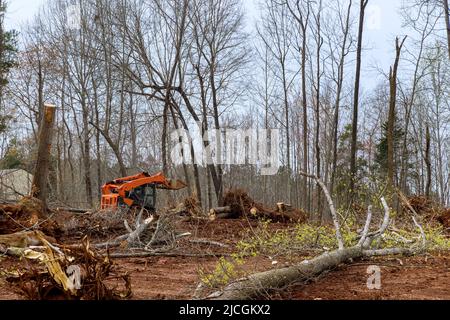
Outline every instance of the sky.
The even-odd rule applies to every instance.
[[[379,72],[375,68],[380,68],[387,72],[394,58],[394,41],[396,36],[400,36],[404,34],[401,25],[401,18],[399,14],[399,10],[403,0],[370,0],[367,10],[366,16],[365,35],[364,33],[365,43],[364,61],[363,65],[364,85],[367,89],[376,85],[379,78]],[[6,19],[6,24],[7,28],[13,28],[18,30],[38,12],[40,6],[46,2],[51,0],[9,0],[8,13]],[[257,15],[257,4],[259,0],[244,0],[245,5],[248,17],[248,22],[250,29],[254,24],[254,20]]]

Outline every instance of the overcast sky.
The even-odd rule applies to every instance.
[[[366,89],[376,84],[378,72],[373,69],[376,66],[380,67],[387,72],[392,61],[394,53],[394,40],[397,35],[402,35],[406,32],[401,28],[401,18],[398,12],[401,6],[402,0],[371,0],[367,10],[366,25],[364,37],[365,37],[366,50],[364,53],[364,81]],[[9,6],[6,21],[7,27],[16,29],[20,31],[22,25],[32,18],[42,4],[49,0],[9,0]],[[254,25],[253,19],[257,16],[257,9],[256,3],[260,0],[245,0],[244,2],[247,10],[248,20],[250,27]]]

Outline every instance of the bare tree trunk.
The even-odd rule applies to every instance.
[[[333,192],[334,190],[336,174],[337,166],[338,144],[338,135],[341,98],[344,78],[345,57],[348,53],[346,53],[347,48],[347,44],[350,28],[350,20],[351,16],[352,0],[351,0],[348,7],[345,25],[343,31],[344,35],[341,48],[339,66],[336,97],[333,130],[333,158],[332,163],[331,184],[330,191]]]
[[[163,173],[167,175],[168,174],[168,170],[167,147],[167,141],[168,121],[168,116],[169,102],[167,101],[166,100],[163,112],[163,127],[161,139],[162,160]]]
[[[84,97],[82,103],[83,123],[83,156],[84,176],[87,202],[89,206],[93,205],[92,183],[91,181],[90,151],[89,123],[89,116],[88,111]]]
[[[388,116],[387,135],[387,171],[388,185],[392,188],[396,185],[395,176],[395,170],[396,172],[394,155],[395,153],[395,134],[396,112],[397,88],[397,75],[401,52],[401,50],[406,39],[406,36],[400,44],[399,39],[400,38],[396,38],[396,55],[395,62],[393,67],[391,67],[389,78],[390,86],[390,99]]]
[[[427,178],[425,192],[426,197],[429,198],[431,193],[431,182],[432,174],[430,148],[431,150],[431,142],[430,129],[428,123],[426,126],[426,141],[425,156],[426,170],[427,174]]]
[[[316,94],[315,101],[316,99],[315,113],[316,117],[315,140],[316,166],[317,168],[316,170],[317,174],[316,175],[320,180],[321,176],[321,159],[320,136],[320,101],[321,79],[322,74],[321,71],[321,49],[323,45],[324,41],[323,37],[321,35],[321,22],[322,0],[320,0],[319,3],[318,13],[316,17],[317,32],[317,36],[316,43],[317,41],[316,60],[317,67],[316,74]],[[321,202],[321,188],[318,182],[316,186],[317,200],[317,218],[319,222],[323,217]]]
[[[301,50],[301,79],[302,83],[301,88],[302,101],[303,121],[303,172],[309,172],[308,164],[309,156],[308,139],[309,141],[308,132],[308,120],[307,97],[307,93],[306,84],[307,80],[306,69],[307,45],[307,33],[311,9],[309,0],[306,5],[306,14],[300,5],[300,1],[296,1],[296,9],[292,8],[288,0],[286,3],[290,12],[300,26],[299,31],[302,37]],[[304,177],[302,182],[302,193],[303,195],[302,200],[303,208],[309,212],[311,208],[310,195],[308,188],[308,178]]]
[[[357,165],[356,167],[357,154],[358,123],[359,100],[360,86],[361,67],[362,59],[362,51],[363,37],[364,25],[365,9],[368,3],[368,0],[361,0],[360,3],[359,26],[358,37],[357,53],[356,64],[356,71],[354,91],[353,111],[352,128],[351,148],[350,171],[350,188],[349,190],[351,199],[353,200],[355,188],[355,181],[357,173]]]
[[[303,38],[302,43],[302,51],[301,56],[302,64],[301,68],[302,80],[302,98],[303,120],[303,171],[307,172],[309,171],[308,164],[308,120],[307,97],[306,83],[307,79],[306,72],[307,38],[306,40],[307,32],[307,21],[302,27],[302,34]],[[308,194],[308,178],[304,177],[303,182],[303,208],[308,210],[308,213],[310,210],[310,203]]]
[[[286,174],[287,192],[287,196],[288,202],[291,202],[291,154],[290,145],[291,147],[290,140],[290,114],[289,109],[288,92],[288,88],[286,76],[286,72],[285,57],[282,57],[280,61],[282,73],[283,91],[284,105],[285,125],[286,131],[286,151],[287,167]]]
[[[447,34],[448,46],[448,50],[449,58],[450,60],[450,13],[448,0],[443,0],[444,8],[445,19],[446,25]]]
[[[127,176],[127,172],[124,160],[123,159],[118,143],[114,143],[114,142],[109,135],[109,134],[97,126],[97,124],[90,122],[91,125],[99,132],[100,132],[107,142],[113,151],[117,159],[119,166],[120,170],[120,174],[124,177]]]
[[[50,105],[44,105],[44,113],[42,118],[39,132],[38,153],[35,169],[32,186],[31,196],[40,199],[44,203],[44,207],[46,207],[47,197],[47,186],[49,169],[51,150],[52,130],[55,119],[56,106]]]
[[[192,193],[191,181],[187,166],[185,159],[185,152],[184,147],[181,151],[182,157],[182,162],[183,170],[185,177],[186,185],[187,183],[188,194],[191,195]],[[171,105],[170,109],[174,126],[176,130],[179,130],[179,126],[177,118],[173,108]],[[183,138],[179,137],[179,143],[182,143],[182,139]]]

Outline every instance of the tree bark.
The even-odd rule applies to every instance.
[[[102,135],[109,145],[113,151],[117,159],[119,165],[120,173],[123,177],[127,176],[127,172],[124,160],[123,159],[118,143],[114,143],[114,142],[111,138],[108,133],[103,130],[96,124],[92,122],[89,123]],[[100,161],[99,164],[100,166]]]
[[[44,113],[40,125],[38,147],[38,154],[34,174],[32,186],[31,196],[40,199],[43,203],[45,208],[47,205],[47,185],[51,152],[52,134],[52,129],[54,124],[55,118],[56,106],[52,105],[44,105]]]
[[[446,25],[447,34],[448,46],[448,50],[449,60],[450,58],[450,15],[449,4],[448,0],[443,0],[444,8],[445,19]]]
[[[357,156],[357,145],[358,123],[359,100],[360,86],[361,67],[362,57],[362,51],[363,37],[364,25],[365,9],[368,3],[368,0],[361,0],[360,5],[359,27],[358,36],[357,54],[356,63],[356,71],[354,91],[353,112],[352,129],[351,148],[350,171],[350,188],[349,192],[352,200],[354,195],[355,181],[357,173],[357,168],[356,164]]]
[[[344,78],[345,58],[348,53],[346,53],[347,47],[347,42],[349,37],[350,25],[351,10],[352,6],[352,1],[350,1],[348,6],[346,20],[345,24],[340,56],[336,95],[334,116],[333,133],[333,158],[332,163],[331,184],[330,191],[333,192],[334,190],[336,174],[337,167],[338,145],[338,135],[341,98],[343,86]]]
[[[327,252],[309,261],[305,260],[300,264],[290,267],[281,269],[271,270],[251,275],[245,278],[233,283],[225,288],[222,292],[218,292],[208,297],[215,300],[248,300],[254,298],[260,298],[265,296],[268,291],[285,287],[295,282],[307,281],[323,272],[349,260],[359,258],[364,254],[361,246],[342,250],[338,250],[331,252]]]
[[[387,137],[387,171],[388,185],[392,188],[396,185],[395,178],[395,170],[396,172],[394,155],[395,153],[395,134],[396,112],[397,88],[397,75],[400,58],[401,50],[406,39],[406,36],[400,44],[399,39],[400,38],[396,38],[396,56],[394,64],[391,68],[389,77],[390,87],[390,99],[388,116]]]
[[[431,158],[430,154],[431,148],[431,138],[429,125],[427,123],[426,128],[426,139],[425,158],[426,170],[427,174],[427,178],[425,192],[426,197],[429,198],[431,193],[432,172],[431,163]]]

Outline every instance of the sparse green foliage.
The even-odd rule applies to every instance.
[[[10,70],[17,65],[16,59],[17,51],[17,38],[18,34],[15,30],[9,31],[5,31],[4,26],[4,19],[6,12],[7,5],[4,3],[6,2],[0,1],[0,90],[9,82],[7,77]]]
[[[0,168],[3,169],[16,169],[21,168],[24,166],[25,158],[24,154],[20,148],[16,139],[13,139],[8,147],[8,148],[4,157],[0,161]]]
[[[293,257],[303,257],[308,256],[311,250],[324,251],[329,251],[337,249],[337,242],[335,236],[335,230],[329,226],[316,226],[308,224],[299,224],[290,229],[276,230],[270,230],[270,222],[262,220],[259,227],[248,233],[246,237],[237,244],[236,251],[230,259],[220,258],[213,272],[207,272],[200,270],[199,275],[202,282],[210,288],[218,288],[226,285],[231,281],[245,275],[238,269],[249,259],[261,256],[274,257],[281,256],[288,258]],[[410,229],[403,229],[387,230],[377,245],[379,249],[383,248],[421,246],[422,242],[420,233],[411,226]],[[450,250],[450,239],[444,233],[441,226],[423,226],[427,242],[427,250]],[[349,247],[357,244],[358,240],[357,225],[354,219],[348,219],[342,231],[345,246]]]
[[[387,122],[382,125],[383,134],[379,142],[376,147],[377,152],[375,156],[375,170],[383,177],[385,177],[387,168],[387,154],[388,150],[387,133]],[[394,141],[394,150],[400,151],[401,150],[400,146],[403,141],[405,134],[403,127],[398,118],[395,122],[394,135],[393,139]],[[393,158],[397,159],[400,158],[398,154]]]
[[[236,278],[238,273],[235,267],[241,263],[235,259],[228,260],[222,256],[218,262],[213,272],[209,273],[203,270],[199,270],[199,277],[202,282],[206,285],[211,288],[215,288],[223,286],[229,283],[231,280]]]

